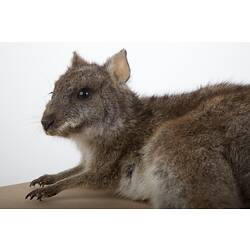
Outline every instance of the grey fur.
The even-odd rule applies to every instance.
[[[135,200],[148,200],[155,208],[235,208],[248,207],[250,195],[250,86],[225,83],[203,87],[193,92],[176,95],[167,95],[159,97],[139,97],[128,88],[126,82],[130,75],[130,70],[127,60],[126,51],[122,50],[109,59],[104,65],[90,64],[74,52],[71,67],[59,79],[56,83],[52,98],[46,107],[43,118],[47,123],[53,120],[53,124],[46,130],[46,134],[66,137],[75,140],[82,154],[82,160],[76,168],[53,175],[45,175],[31,182],[31,186],[39,183],[42,187],[32,191],[26,198],[34,198],[41,199],[52,196],[66,189],[79,186],[96,189],[103,188],[111,188],[116,194]],[[90,90],[90,97],[85,100],[77,99],[78,91],[83,88]]]

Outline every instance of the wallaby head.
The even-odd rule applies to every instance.
[[[74,52],[70,67],[55,83],[51,99],[46,106],[41,122],[45,131],[49,135],[55,135],[67,137],[86,128],[95,127],[102,127],[108,126],[122,120],[122,114],[133,98],[133,94],[126,85],[126,83],[130,76],[130,70],[127,58],[127,54],[125,50],[121,50],[120,52],[114,55],[106,61],[102,66],[94,63],[89,63],[82,58],[75,52]]]

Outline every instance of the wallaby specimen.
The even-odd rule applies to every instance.
[[[52,97],[47,105],[41,121],[46,134],[66,137],[75,141],[81,151],[82,157],[80,164],[74,168],[54,175],[45,175],[31,182],[31,187],[39,183],[41,187],[30,192],[26,197],[31,199],[35,197],[40,200],[54,195],[66,189],[81,186],[88,188],[99,189],[109,188],[119,195],[135,200],[147,200],[156,208],[237,208],[246,207],[250,198],[250,86],[225,83],[203,87],[193,92],[176,95],[167,95],[159,97],[140,97],[130,90],[126,84],[130,76],[130,69],[127,59],[127,52],[123,50],[109,58],[103,66],[87,62],[76,53],[74,53],[71,65],[66,72],[56,81]]]

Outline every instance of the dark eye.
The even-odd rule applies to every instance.
[[[78,93],[78,98],[81,99],[85,99],[90,97],[90,89],[88,88],[85,88],[81,89]]]

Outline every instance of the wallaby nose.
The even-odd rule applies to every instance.
[[[41,121],[41,123],[45,131],[47,131],[54,123],[55,122],[54,117],[53,115],[50,115],[43,117]]]

